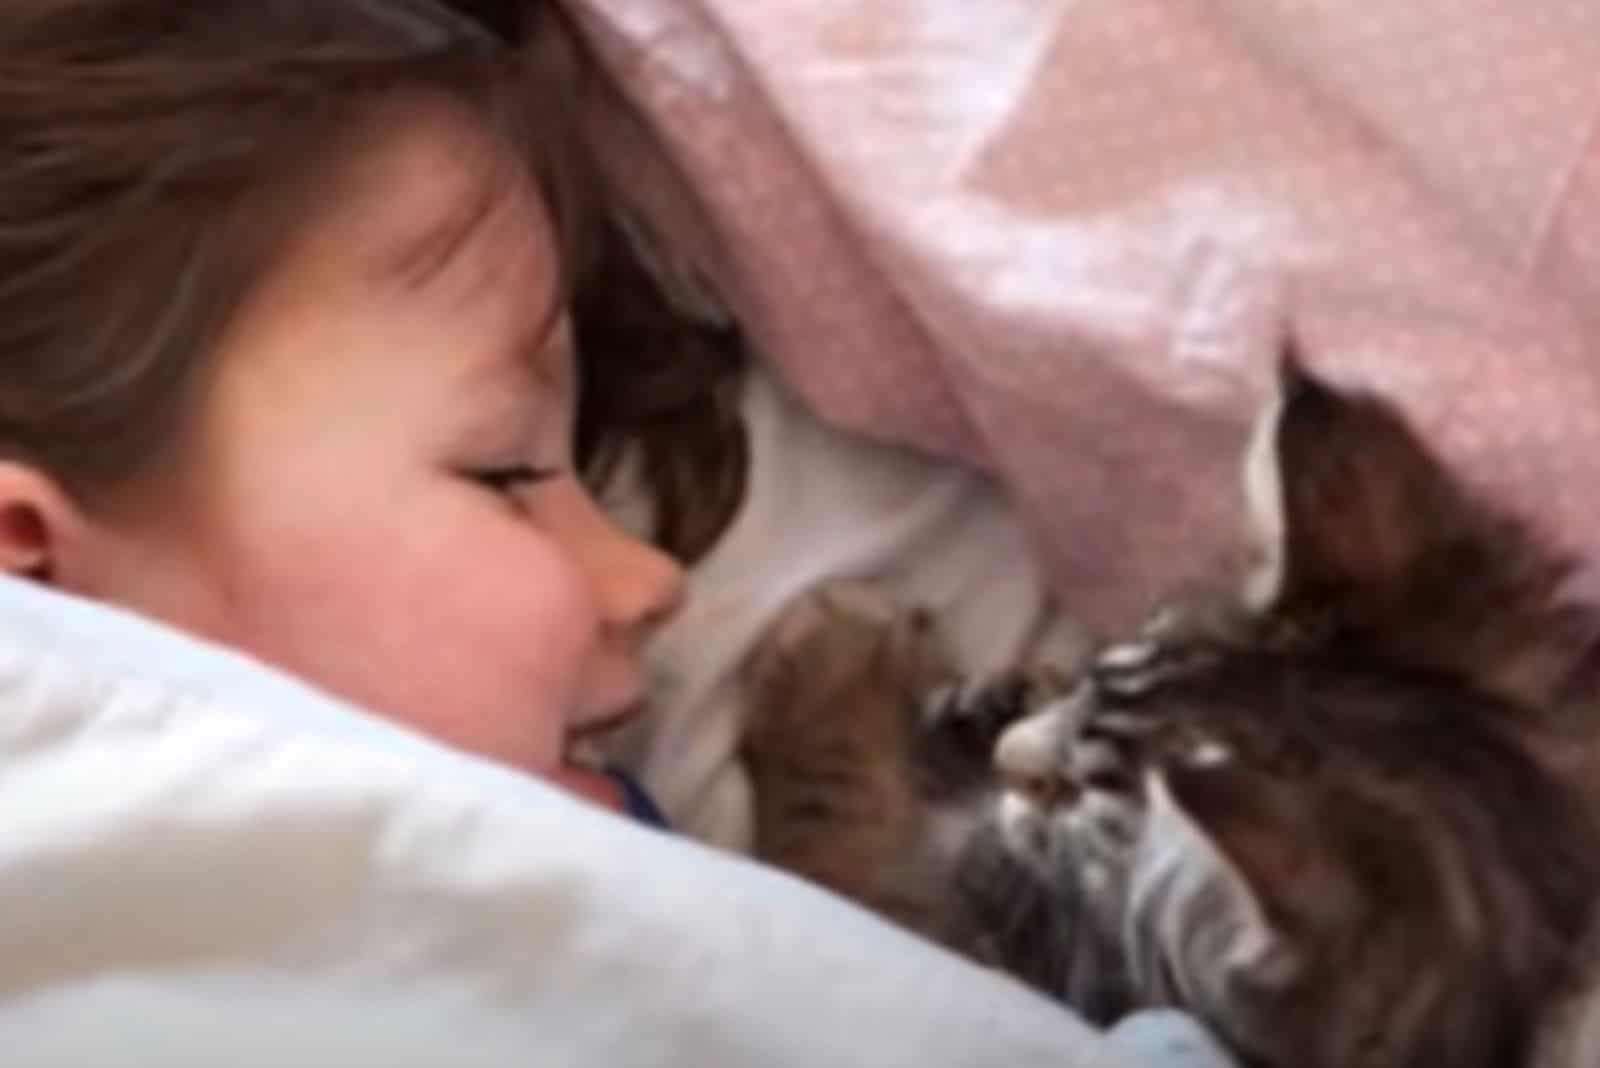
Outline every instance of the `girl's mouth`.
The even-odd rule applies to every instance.
[[[583,770],[602,771],[606,768],[605,742],[627,725],[642,717],[647,712],[644,701],[636,701],[613,714],[570,728],[565,734],[564,760],[567,764]]]
[[[637,702],[611,716],[578,726],[567,732],[561,767],[555,777],[566,788],[607,808],[620,811],[626,808],[625,796],[615,777],[610,772],[610,764],[605,751],[605,741],[645,712],[644,702]]]

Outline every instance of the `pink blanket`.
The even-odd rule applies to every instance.
[[[1001,478],[1036,535],[1062,595],[1090,621],[1116,625],[1238,543],[1235,463],[1248,424],[1266,395],[1281,337],[1292,328],[1312,364],[1336,380],[1370,385],[1393,395],[1464,475],[1537,520],[1561,543],[1600,561],[1600,339],[1600,5],[1591,0],[867,0],[570,0],[586,34],[643,122],[611,131],[612,159],[644,206],[724,291],[762,349],[829,420],[979,464]]]

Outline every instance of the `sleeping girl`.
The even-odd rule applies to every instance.
[[[99,1],[23,5],[0,22],[0,388],[0,558],[7,572],[128,608],[239,649],[454,746],[548,777],[609,805],[624,801],[617,783],[584,760],[588,740],[639,713],[645,698],[640,646],[680,602],[679,566],[607,520],[573,471],[576,359],[566,310],[579,187],[560,132],[513,105],[526,86],[486,37],[427,3],[213,3],[179,15],[166,3]]]
[[[10,6],[0,25],[0,564],[7,574],[120,607],[245,653],[444,744],[553,781],[600,805],[656,819],[652,802],[603,756],[603,741],[640,721],[652,694],[644,646],[685,604],[681,563],[614,521],[581,477],[629,456],[651,497],[655,529],[680,557],[706,556],[705,586],[734,588],[773,511],[757,499],[732,519],[743,492],[772,493],[783,458],[818,458],[856,472],[854,511],[876,535],[768,584],[739,631],[751,637],[791,593],[832,574],[884,568],[913,540],[906,514],[939,531],[957,565],[906,570],[909,589],[953,603],[980,589],[1005,602],[969,624],[979,661],[1011,658],[1048,614],[1024,552],[1003,551],[1001,569],[962,558],[962,543],[1011,544],[995,498],[972,477],[827,438],[770,379],[748,384],[749,443],[730,422],[731,335],[675,326],[612,224],[600,223],[562,80],[527,73],[490,35],[428,0],[226,0],[195,6],[154,0],[55,0]],[[725,764],[737,725],[678,716],[643,734],[644,768],[699,836],[740,846],[749,833],[736,782],[722,807],[694,807],[706,766]],[[681,668],[662,701],[688,708],[744,650],[733,644],[708,660],[680,655],[711,631],[687,616],[655,661]],[[837,511],[827,489],[786,509],[788,528],[823,546]]]

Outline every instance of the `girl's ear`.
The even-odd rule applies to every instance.
[[[29,465],[5,460],[0,465],[0,573],[54,584],[59,580],[63,555],[82,538],[84,523],[79,508],[55,480]]]

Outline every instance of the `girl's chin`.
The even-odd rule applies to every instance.
[[[549,777],[556,783],[571,792],[609,810],[620,812],[627,810],[626,798],[620,784],[612,777],[601,772],[564,763]]]

